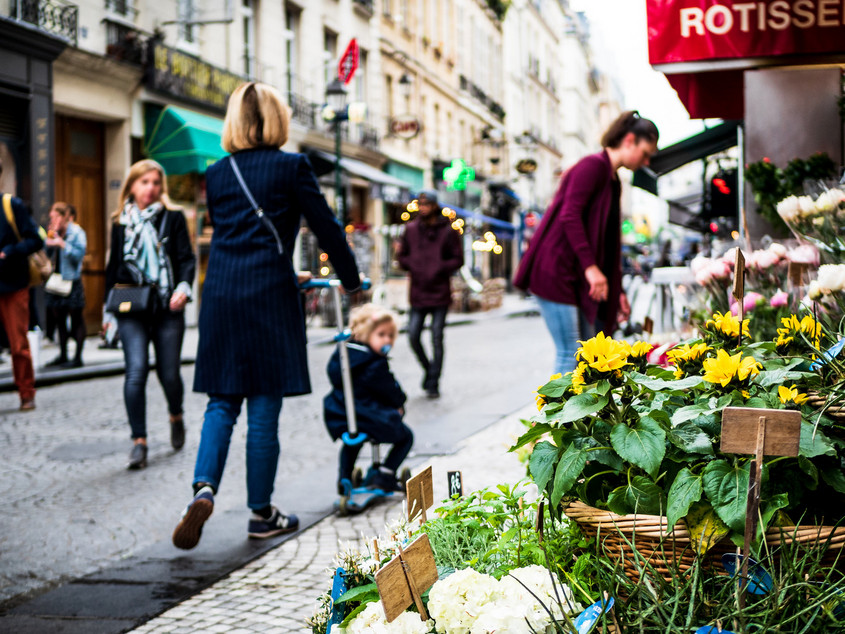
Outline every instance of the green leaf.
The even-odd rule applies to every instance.
[[[567,375],[557,379],[552,380],[540,387],[537,391],[540,394],[552,398],[560,398],[571,386],[571,375]]]
[[[526,445],[540,438],[552,429],[552,426],[548,424],[536,424],[522,435],[513,446],[509,448],[509,452],[513,452]]]
[[[795,382],[805,378],[812,377],[814,374],[792,370],[785,368],[775,369],[777,370],[762,371],[755,377],[754,382],[763,387],[767,387],[783,385],[789,382]]]
[[[565,404],[561,413],[560,420],[561,423],[568,423],[576,421],[596,413],[605,407],[608,402],[608,397],[599,395],[589,392],[585,392],[569,399]]]
[[[543,491],[554,473],[554,468],[558,458],[558,448],[547,441],[542,441],[536,445],[529,460],[529,471],[539,490]]]
[[[690,534],[690,538],[698,554],[703,555],[730,532],[730,528],[720,519],[711,504],[704,502],[697,502],[692,505],[684,519]]]
[[[346,617],[340,625],[340,628],[343,629],[347,627],[365,608],[366,610],[367,603],[363,603],[357,607],[348,615]]]
[[[825,483],[827,484],[836,491],[840,493],[845,493],[845,475],[840,468],[831,467],[821,471],[821,476]]]
[[[579,449],[572,443],[560,458],[555,473],[554,484],[551,499],[552,505],[556,507],[560,502],[561,498],[573,488],[586,464],[588,455],[586,451]]]
[[[669,432],[669,440],[677,447],[688,453],[707,455],[713,455],[713,444],[711,438],[698,426],[690,421],[686,421],[674,427]]]
[[[836,450],[828,437],[819,429],[815,429],[813,425],[802,421],[801,425],[800,448],[800,455],[804,456],[808,458],[812,458],[824,455],[836,456]]]
[[[744,530],[749,478],[748,463],[744,468],[732,465],[725,460],[715,460],[707,465],[702,475],[702,479],[705,491],[709,500],[719,516],[732,530],[742,533]]]
[[[361,601],[368,595],[374,594],[378,601],[378,589],[376,583],[374,583],[364,585],[355,587],[347,591],[338,598],[335,602],[337,604],[352,601]]]
[[[609,510],[620,515],[625,515],[634,513],[659,515],[666,509],[663,500],[663,490],[646,476],[634,476],[628,485],[618,487],[611,492],[607,501]]]
[[[667,513],[668,525],[671,530],[680,519],[686,516],[692,504],[700,500],[703,492],[702,477],[694,474],[689,468],[684,468],[677,475],[668,492],[668,500]]]
[[[697,386],[702,383],[704,377],[694,376],[679,380],[667,380],[656,378],[634,372],[629,374],[635,383],[652,391],[659,391],[668,390],[679,391],[689,389]]]
[[[684,422],[694,420],[703,415],[710,413],[712,411],[707,404],[696,404],[678,408],[672,415],[672,425],[677,426]]]
[[[798,461],[799,468],[810,478],[812,486],[808,485],[809,490],[814,490],[817,488],[819,476],[819,469],[806,457],[799,454]]]
[[[644,469],[652,478],[656,478],[666,450],[665,441],[666,436],[664,431],[657,422],[647,417],[642,417],[635,426],[630,427],[623,423],[616,424],[612,429],[610,435],[612,446],[623,459]]]

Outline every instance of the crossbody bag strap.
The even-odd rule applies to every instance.
[[[6,192],[3,196],[3,203],[4,213],[7,221],[11,227],[19,243],[22,239],[18,230],[12,207],[12,195]]]
[[[284,252],[283,245],[275,225],[266,217],[262,208],[257,203],[246,183],[236,162],[234,156],[230,155],[229,162],[243,192],[247,198],[254,212],[259,219],[271,232],[276,242],[279,254],[283,256]]]

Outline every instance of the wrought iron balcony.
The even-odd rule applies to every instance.
[[[78,6],[62,0],[12,0],[9,4],[9,17],[19,21],[26,22],[46,31],[62,37],[70,41],[72,45],[76,46],[78,41]]]
[[[374,14],[375,8],[375,4],[374,0],[353,0],[353,6],[365,15],[365,17],[370,17]]]
[[[288,103],[291,109],[291,116],[292,120],[304,126],[309,130],[317,128],[318,114],[319,106],[300,95],[292,91],[288,93]]]

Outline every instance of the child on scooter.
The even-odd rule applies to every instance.
[[[413,443],[413,434],[403,420],[406,396],[390,370],[387,355],[395,340],[398,328],[393,313],[372,304],[367,304],[352,310],[350,318],[351,339],[347,342],[358,432],[365,434],[375,442],[392,444],[391,450],[373,478],[368,478],[364,485],[387,492],[404,490],[404,486],[396,479],[397,470],[410,451]],[[333,388],[324,400],[324,418],[327,429],[334,440],[340,439],[348,429],[339,352],[336,348],[326,369]],[[354,466],[362,445],[349,446],[345,442],[340,449],[338,491],[343,495],[342,480],[351,480]]]

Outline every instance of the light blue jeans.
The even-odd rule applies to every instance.
[[[573,371],[577,365],[575,355],[579,347],[578,340],[584,341],[596,335],[595,326],[586,321],[583,314],[576,305],[562,304],[537,297],[541,314],[551,335],[556,349],[555,368],[554,373],[563,373]]]
[[[205,412],[200,443],[195,468],[193,484],[208,483],[218,492],[225,466],[232,432],[245,398],[247,402],[246,466],[247,474],[247,504],[250,509],[257,510],[263,509],[270,505],[277,470],[280,447],[278,436],[278,424],[282,406],[282,396],[259,396],[209,395],[209,401]]]

